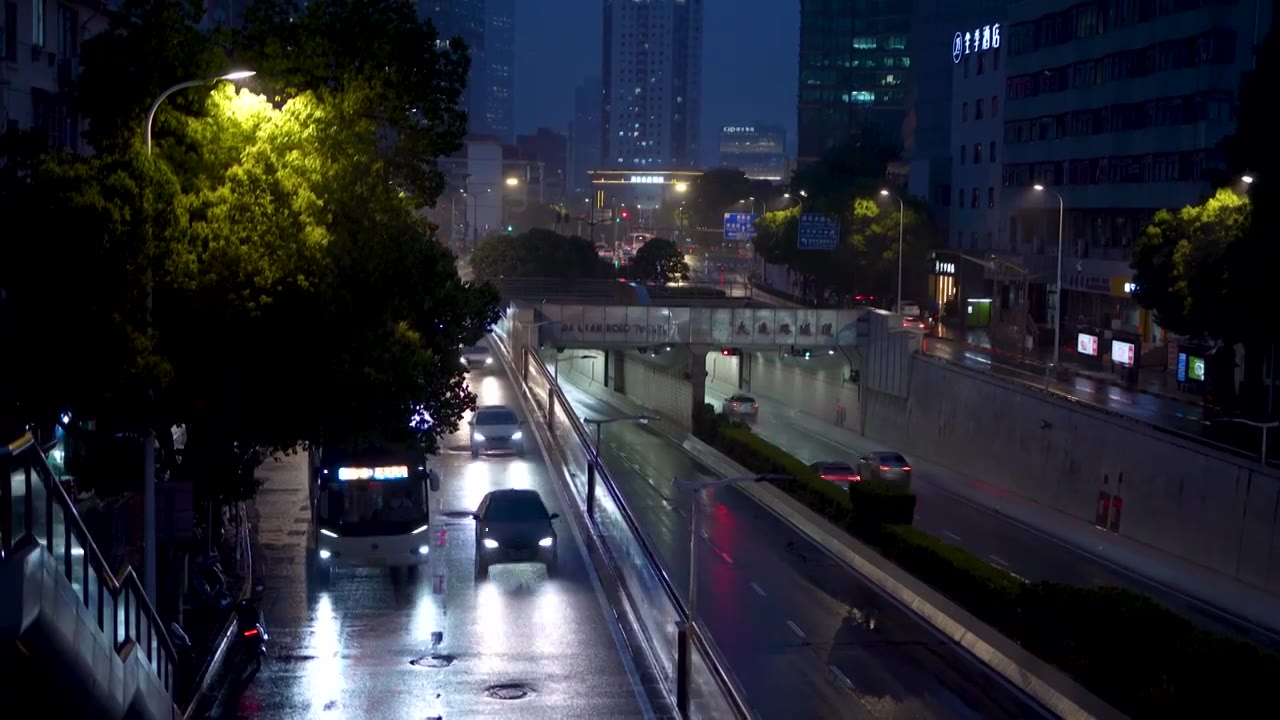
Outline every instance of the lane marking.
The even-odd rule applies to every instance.
[[[1004,567],[1008,567],[1009,563],[1003,559],[998,556],[992,554],[988,557],[998,564]]]
[[[794,633],[802,640],[807,639],[805,634],[792,620],[787,620],[786,624],[790,629]]]
[[[710,537],[708,531],[704,528],[700,528],[700,533],[703,538],[710,541]]]
[[[716,547],[716,551],[721,558],[727,563],[732,565],[734,562],[732,558],[726,553]]]
[[[829,670],[840,683],[847,689],[853,691],[853,684],[844,674],[840,669],[833,665],[828,665]]]
[[[767,597],[766,593],[761,586],[753,581],[749,583],[751,587],[760,597]]]
[[[946,536],[957,542],[962,542],[962,539],[957,535],[949,531],[944,530],[943,533]]]

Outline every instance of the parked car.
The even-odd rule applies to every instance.
[[[876,480],[910,487],[911,467],[907,460],[900,453],[893,451],[874,451],[861,456],[857,468],[857,473],[861,480],[868,481]]]
[[[484,496],[473,516],[476,522],[475,539],[475,572],[478,579],[487,578],[490,566],[497,564],[520,563],[542,563],[550,575],[555,575],[558,565],[558,541],[553,522],[559,514],[549,512],[537,491],[524,489],[503,489],[493,491]]]
[[[732,419],[753,420],[757,418],[759,410],[759,403],[754,397],[744,394],[735,394],[725,400],[722,407],[722,413]]]
[[[809,465],[822,479],[834,482],[856,482],[860,480],[857,470],[847,462],[841,461],[818,461]]]
[[[482,452],[501,451],[508,451],[522,457],[525,453],[525,440],[522,429],[524,425],[513,410],[503,405],[479,406],[469,422],[470,432],[470,448],[472,457],[478,457]]]

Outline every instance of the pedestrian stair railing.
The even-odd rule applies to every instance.
[[[140,652],[145,666],[171,699],[175,695],[177,663],[175,651],[163,623],[147,598],[140,582],[131,567],[116,575],[105,563],[71,501],[55,478],[44,454],[32,435],[28,434],[0,449],[0,561],[9,559],[38,543],[52,555],[57,567],[87,612],[80,617],[89,618],[122,660]]]

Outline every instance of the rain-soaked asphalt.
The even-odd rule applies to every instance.
[[[699,544],[699,614],[743,687],[753,709],[763,718],[878,718],[882,720],[948,718],[1025,720],[1047,716],[1040,707],[980,666],[964,651],[882,597],[857,576],[743,494],[732,488],[704,492],[699,511],[704,535]],[[716,475],[652,428],[623,422],[604,426],[601,454],[630,509],[646,528],[673,579],[689,577],[691,496],[673,490],[671,479]],[[624,413],[568,383],[561,384],[580,417],[621,417]]]
[[[270,653],[257,675],[228,689],[218,700],[211,717],[303,720],[316,718],[398,720],[501,718],[637,718],[645,715],[568,522],[561,520],[559,574],[550,580],[540,565],[495,566],[488,581],[475,582],[473,524],[469,518],[449,518],[447,510],[472,511],[486,491],[509,487],[539,489],[552,512],[565,512],[536,448],[525,459],[494,457],[473,460],[465,449],[466,433],[462,430],[432,464],[444,474],[443,488],[432,497],[432,559],[428,569],[405,578],[377,569],[336,571],[328,588],[310,586],[305,567],[307,515],[305,459],[297,457],[263,466],[266,482],[257,499],[259,541],[265,566],[263,612],[271,636]],[[510,404],[521,414],[509,380],[500,372],[473,374],[472,383],[481,404]],[[422,668],[410,662],[422,657]]]

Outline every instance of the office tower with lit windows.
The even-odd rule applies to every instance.
[[[643,3],[632,0],[605,0],[603,43],[603,131],[602,142],[604,166],[615,169],[674,170],[695,168],[699,158],[699,142],[703,0],[651,0]]]

